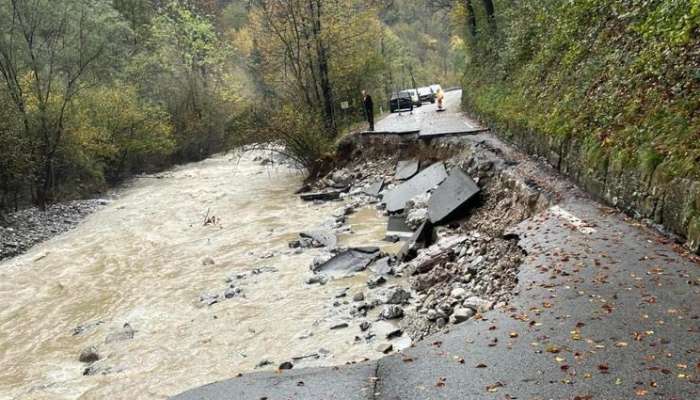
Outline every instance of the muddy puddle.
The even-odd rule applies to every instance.
[[[190,388],[255,370],[263,360],[271,363],[260,369],[276,369],[281,362],[312,355],[294,362],[295,368],[335,365],[381,356],[371,344],[352,340],[359,330],[355,323],[340,331],[329,328],[340,321],[331,304],[337,293],[347,287],[349,295],[365,286],[367,275],[332,281],[323,286],[304,284],[312,259],[321,251],[312,249],[297,253],[287,245],[300,231],[320,226],[341,203],[316,205],[300,201],[294,193],[303,179],[297,172],[283,167],[262,167],[249,153],[242,158],[223,156],[175,169],[160,176],[133,180],[107,207],[89,217],[74,230],[38,246],[20,257],[0,263],[0,399],[163,399]],[[384,243],[385,219],[373,208],[362,209],[348,218],[353,232],[340,236],[341,245],[378,245],[391,252],[397,246]],[[80,352],[94,345],[101,359],[92,365],[89,376],[83,375],[87,365],[78,361]],[[133,339],[106,340],[116,332],[123,332],[126,322],[133,330]],[[229,300],[223,296],[231,276],[240,292]],[[220,295],[220,301],[210,306],[199,300],[204,295]],[[206,217],[216,223],[203,225]]]

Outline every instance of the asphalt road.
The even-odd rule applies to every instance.
[[[445,110],[438,112],[437,105],[427,103],[415,108],[413,112],[405,112],[389,114],[375,125],[375,131],[379,133],[401,134],[418,133],[420,137],[432,137],[453,134],[478,132],[483,130],[477,123],[469,119],[461,113],[461,102],[462,90],[445,92],[444,106]]]

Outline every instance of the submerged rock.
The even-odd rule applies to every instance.
[[[269,360],[265,359],[263,359],[255,366],[256,370],[258,368],[263,368],[265,367],[273,364],[273,362]]]
[[[105,341],[106,344],[117,342],[130,340],[135,337],[135,330],[131,327],[129,323],[125,323],[122,328],[107,335]]]
[[[200,296],[200,302],[208,306],[214,305],[220,301],[220,296],[217,294],[210,294],[206,293],[201,295]]]
[[[227,289],[226,289],[224,293],[224,297],[227,299],[230,299],[235,297],[242,292],[241,288],[235,287],[231,287]]]
[[[306,284],[311,285],[315,284],[324,285],[328,282],[328,278],[326,276],[320,275],[315,275],[308,277],[305,281]]]
[[[211,266],[215,265],[215,262],[213,258],[209,257],[205,257],[202,261],[202,265],[205,266]]]
[[[100,355],[98,353],[97,347],[93,346],[91,346],[87,348],[82,350],[79,356],[79,361],[85,363],[92,363],[99,360],[100,359]]]
[[[99,320],[97,321],[90,322],[76,326],[73,330],[72,333],[73,336],[79,336],[91,331],[93,331],[98,326],[104,323],[104,321]]]
[[[280,366],[277,368],[280,370],[289,370],[293,369],[293,363],[288,361],[281,363]]]

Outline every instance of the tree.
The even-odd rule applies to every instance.
[[[90,89],[75,103],[70,122],[70,127],[80,142],[81,146],[88,153],[87,158],[91,158],[98,164],[96,168],[109,182],[115,182],[122,178],[125,173],[140,172],[141,167],[148,165],[143,161],[148,158],[170,154],[174,147],[172,136],[172,128],[169,115],[164,108],[140,98],[134,85],[116,82],[113,86]]]
[[[375,9],[358,0],[327,1],[313,0],[262,0],[253,10],[250,17],[250,28],[255,39],[255,53],[251,54],[266,86],[274,89],[276,101],[301,102],[309,111],[321,114],[329,136],[335,136],[338,124],[337,103],[340,99],[351,99],[358,96],[359,88],[381,75],[380,48],[381,26]]]
[[[0,25],[4,28],[0,40],[0,73],[6,85],[14,107],[22,121],[24,133],[29,139],[33,155],[40,168],[35,177],[34,194],[35,201],[43,206],[50,200],[56,187],[55,166],[57,153],[64,140],[66,111],[73,100],[102,73],[106,73],[116,61],[114,57],[118,52],[118,42],[115,38],[124,37],[127,28],[107,0],[38,0],[31,2],[16,0],[0,0]]]
[[[230,82],[224,80],[226,69],[226,60],[229,55],[228,47],[221,42],[212,23],[208,18],[198,15],[177,1],[172,1],[167,6],[164,12],[152,19],[143,52],[134,58],[130,66],[132,78],[139,86],[140,91],[149,95],[153,100],[162,102],[166,105],[171,118],[177,145],[176,152],[179,160],[200,159],[223,146],[225,125],[233,110],[226,108],[227,104],[220,94]]]

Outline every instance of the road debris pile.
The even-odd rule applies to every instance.
[[[393,332],[394,338],[408,336],[416,341],[450,324],[456,324],[475,318],[487,310],[507,305],[517,283],[517,273],[525,252],[517,245],[517,238],[504,234],[505,230],[533,214],[542,204],[542,197],[537,189],[502,172],[490,161],[467,156],[459,156],[433,163],[413,159],[372,161],[361,162],[332,172],[308,189],[321,193],[334,190],[342,190],[336,201],[346,201],[354,210],[372,205],[387,216],[387,242],[402,241],[402,248],[397,254],[385,254],[377,249],[337,249],[329,245],[328,254],[317,258],[311,268],[314,274],[306,283],[324,283],[329,279],[340,279],[368,270],[367,291],[355,294],[352,301],[333,300],[333,309],[348,321],[358,320],[363,335],[357,336],[356,341],[371,341],[378,337],[372,328],[377,322],[392,322],[401,333]],[[318,240],[312,240],[307,234],[300,237],[300,247],[323,245]],[[398,348],[385,340],[376,351],[390,352]]]

